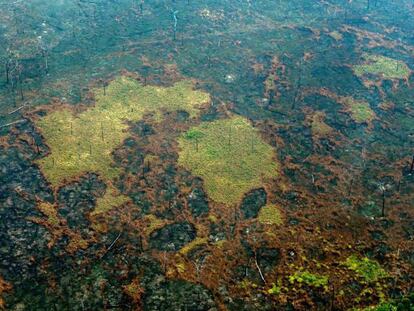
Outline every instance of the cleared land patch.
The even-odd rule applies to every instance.
[[[179,164],[204,180],[207,193],[213,201],[230,205],[238,203],[246,192],[262,186],[265,178],[271,178],[278,175],[278,166],[273,148],[264,142],[255,128],[245,118],[237,116],[227,119],[204,123],[191,129],[179,138],[180,151],[179,158]]]
[[[273,204],[269,204],[263,207],[262,207],[259,213],[258,218],[259,222],[263,224],[274,225],[279,225],[283,222],[281,214],[279,207]]]
[[[354,66],[353,68],[355,75],[361,78],[365,77],[368,75],[374,75],[379,77],[379,78],[392,80],[395,79],[408,79],[411,73],[410,69],[404,62],[380,55],[364,54],[363,57],[365,62],[362,64]]]
[[[112,81],[105,90],[99,89],[94,90],[96,102],[95,106],[76,115],[69,107],[58,108],[35,122],[42,133],[51,152],[45,157],[37,161],[47,179],[56,187],[69,180],[87,172],[98,173],[106,182],[109,187],[105,196],[100,201],[102,206],[96,210],[99,212],[106,211],[115,203],[123,203],[127,199],[118,195],[111,185],[111,181],[119,175],[120,171],[113,163],[112,152],[129,136],[127,120],[132,122],[141,120],[145,114],[153,114],[156,120],[161,120],[163,111],[173,111],[182,110],[188,112],[191,117],[195,117],[199,112],[199,107],[210,101],[210,95],[204,92],[193,90],[193,82],[185,80],[177,83],[170,87],[144,86],[138,81],[127,77],[121,76]]]

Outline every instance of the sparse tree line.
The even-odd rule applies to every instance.
[[[15,105],[18,98],[22,101],[25,101],[24,87],[27,83],[29,78],[33,81],[40,82],[49,71],[49,58],[51,47],[58,42],[58,37],[53,32],[49,24],[44,21],[44,17],[30,10],[29,4],[22,2],[16,2],[0,12],[0,19],[10,20],[11,21],[0,35],[0,39],[2,43],[0,47],[0,65],[3,69],[3,78],[0,78],[0,90],[8,94],[7,98]]]

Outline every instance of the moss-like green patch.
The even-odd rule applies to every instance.
[[[394,299],[386,301],[384,301],[379,304],[375,306],[372,306],[360,309],[352,309],[355,311],[398,311],[413,311],[414,309],[414,293],[411,292],[408,296],[404,296]]]
[[[41,131],[51,151],[48,156],[37,161],[45,176],[55,187],[70,179],[88,172],[98,173],[105,181],[108,187],[105,195],[97,200],[97,206],[93,214],[102,213],[127,202],[128,198],[122,195],[113,187],[111,182],[119,175],[120,171],[113,165],[112,152],[129,134],[127,121],[138,121],[146,114],[153,114],[156,120],[160,120],[164,111],[171,111],[182,110],[188,112],[191,117],[195,117],[199,111],[199,107],[210,100],[208,93],[193,90],[193,84],[189,81],[181,81],[170,87],[144,86],[132,78],[121,76],[110,83],[106,90],[98,89],[94,90],[96,102],[95,106],[76,115],[69,107],[58,109],[37,120],[36,124]]]
[[[59,225],[60,224],[60,220],[57,213],[58,212],[54,205],[51,204],[46,202],[42,202],[38,205],[38,209],[47,217],[47,223],[54,227]]]
[[[358,77],[362,78],[368,75],[374,75],[380,78],[385,79],[408,79],[411,73],[410,69],[404,62],[383,56],[379,55],[364,54],[363,56],[365,63],[360,65],[355,65],[353,68],[354,72]]]
[[[276,177],[278,173],[278,164],[274,161],[275,153],[271,146],[265,143],[257,132],[245,118],[239,117],[233,117],[229,119],[203,123],[191,129],[179,138],[180,151],[179,158],[179,164],[189,170],[194,174],[203,178],[208,195],[212,200],[229,205],[239,202],[245,193],[250,190],[262,186],[264,178]]]
[[[325,123],[326,115],[325,113],[321,111],[317,111],[312,115],[307,118],[307,123],[310,125],[311,129],[312,135],[314,138],[325,137],[329,135],[334,131],[330,126]]]
[[[97,199],[96,206],[93,212],[92,211],[92,215],[96,215],[104,213],[111,210],[112,208],[121,206],[123,204],[129,201],[129,198],[119,193],[120,192],[109,183],[105,192],[104,196]]]
[[[395,299],[384,301],[377,305],[364,308],[360,309],[352,309],[355,311],[398,311],[413,311],[414,309],[414,293],[412,292],[406,296],[399,297]]]
[[[282,222],[282,218],[281,213],[278,206],[277,206],[273,204],[268,204],[260,209],[258,217],[258,221],[263,224],[276,225],[280,225]]]
[[[206,244],[208,241],[208,239],[206,238],[200,238],[198,237],[180,249],[179,253],[183,254],[181,255],[186,255],[192,250],[199,246]]]
[[[282,289],[281,285],[278,283],[279,284],[272,283],[272,287],[267,290],[267,293],[271,295],[275,295],[276,296],[280,294]]]
[[[379,264],[379,263],[366,257],[360,258],[356,255],[352,255],[347,258],[344,264],[347,268],[356,272],[359,276],[363,278],[368,282],[374,282],[378,280],[387,276],[386,272]]]
[[[326,288],[328,284],[328,280],[329,280],[328,276],[324,276],[319,274],[314,274],[310,272],[305,270],[306,271],[298,271],[294,274],[290,276],[289,277],[289,282],[292,284],[297,283],[301,284],[305,284],[309,286],[318,287],[322,287]]]
[[[155,216],[156,215],[148,214],[150,215],[146,215],[144,218],[146,225],[145,229],[144,230],[146,236],[148,236],[153,232],[163,227],[166,223],[167,222]]]
[[[385,303],[381,303],[380,305],[368,307],[363,309],[359,309],[362,311],[397,311],[398,309],[396,305],[395,307],[392,303],[384,302]]]
[[[139,302],[141,299],[142,294],[144,293],[144,289],[142,287],[138,278],[135,278],[131,283],[124,286],[123,287],[124,292],[135,302]]]
[[[146,114],[152,113],[159,119],[163,110],[168,111],[185,110],[193,117],[197,115],[199,106],[209,101],[209,94],[199,91],[194,91],[192,83],[188,81],[184,81],[177,83],[171,87],[166,88],[154,86],[144,86],[134,79],[121,76],[110,83],[105,92],[100,89],[95,90],[96,106],[77,115],[68,109],[61,109],[47,115],[36,122],[46,140],[51,152],[48,156],[37,161],[48,180],[55,186],[72,177],[88,172],[99,173],[103,178],[111,180],[119,174],[119,170],[112,165],[112,152],[128,135],[127,131],[128,127],[125,121],[138,121]]]
[[[239,282],[237,286],[241,289],[248,290],[256,289],[258,286],[257,284],[251,281],[246,278]]]
[[[350,114],[351,118],[357,123],[365,123],[372,127],[372,121],[377,118],[376,114],[371,108],[369,103],[365,101],[356,99],[352,97],[348,96],[340,96],[332,92],[327,89],[321,89],[319,93],[324,96],[325,96],[334,100],[340,104],[344,107],[343,112]],[[309,116],[308,119],[308,124],[313,121]],[[322,116],[317,116],[318,119]]]
[[[370,107],[369,103],[364,101],[359,101],[354,99],[350,97],[345,97],[347,98],[343,98],[343,103],[345,107],[346,111],[350,113],[352,119],[357,123],[370,123],[376,118],[376,114],[375,113]]]

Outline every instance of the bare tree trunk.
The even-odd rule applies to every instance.
[[[261,278],[264,283],[265,285],[266,283],[266,281],[259,265],[257,260],[257,256],[255,253],[255,264],[257,268]]]
[[[101,259],[110,251],[119,239],[122,233],[123,232],[120,232],[113,242],[112,242],[108,248],[100,258]]]
[[[10,68],[9,69],[9,64],[8,59],[5,63],[5,72],[6,78],[6,82],[8,85],[10,80],[9,76],[9,72]]]

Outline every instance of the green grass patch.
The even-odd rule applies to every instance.
[[[134,79],[121,76],[110,83],[106,90],[106,95],[101,88],[95,90],[96,102],[95,106],[77,115],[67,108],[55,111],[38,120],[36,124],[42,132],[51,151],[50,155],[37,161],[48,180],[55,186],[59,185],[66,179],[88,172],[98,173],[104,178],[111,180],[119,175],[119,169],[114,167],[112,161],[112,152],[128,135],[128,126],[125,121],[139,121],[145,114],[152,113],[160,120],[162,110],[168,111],[185,110],[194,118],[199,112],[199,106],[209,101],[209,94],[199,91],[194,91],[192,83],[188,81],[179,82],[171,87],[144,86]]]
[[[59,225],[60,224],[60,220],[58,214],[58,212],[55,206],[47,202],[41,202],[38,204],[38,208],[47,218],[47,223],[53,227],[55,227]]]
[[[183,247],[179,250],[179,253],[183,255],[186,255],[191,251],[197,247],[202,245],[207,244],[208,240],[207,238],[202,238],[198,237]]]
[[[397,306],[393,305],[392,303],[385,302],[376,306],[372,306],[362,309],[358,309],[361,311],[396,311],[398,310]]]
[[[375,75],[381,78],[386,79],[408,79],[411,73],[410,69],[404,62],[380,55],[363,54],[364,64],[359,65],[355,65],[353,68],[354,72],[358,77],[362,78],[368,75]]]
[[[274,225],[278,225],[282,224],[282,218],[281,213],[278,206],[277,206],[273,204],[266,204],[268,205],[262,207],[259,212],[258,219],[259,222],[263,224]]]
[[[386,272],[379,264],[379,263],[366,257],[360,258],[356,255],[352,255],[347,258],[344,264],[347,268],[355,272],[367,282],[374,282],[378,280],[387,276]]]
[[[179,164],[189,170],[195,175],[203,178],[208,195],[213,201],[229,205],[238,203],[246,192],[255,188],[262,186],[264,179],[278,176],[278,165],[275,161],[275,153],[272,147],[264,142],[257,131],[245,118],[236,116],[229,119],[206,122],[189,130],[179,138],[180,151],[179,156]]]
[[[71,179],[88,172],[98,173],[105,181],[108,187],[105,195],[97,200],[97,205],[93,213],[98,214],[106,212],[127,202],[128,198],[113,187],[111,182],[119,175],[120,170],[113,165],[112,153],[122,142],[129,135],[127,121],[140,121],[145,114],[153,114],[156,120],[161,120],[163,111],[185,110],[192,118],[198,115],[200,106],[210,100],[209,94],[193,90],[193,84],[189,81],[181,81],[170,87],[144,86],[134,79],[121,76],[112,81],[106,89],[105,94],[103,89],[94,90],[96,102],[93,107],[76,115],[69,107],[58,109],[37,120],[36,124],[42,133],[51,152],[48,156],[36,161],[49,182],[56,187]]]
[[[126,203],[131,200],[127,197],[128,196],[123,195],[114,187],[109,183],[108,182],[107,188],[105,193],[102,197],[98,198],[96,202],[96,206],[93,212],[92,213],[93,216],[100,214],[102,214],[109,211],[114,207],[118,207]]]
[[[273,283],[271,285],[273,286],[267,290],[267,292],[269,295],[273,295],[276,296],[280,294],[282,290],[282,286],[281,286],[280,282],[277,282],[277,284]]]
[[[414,311],[414,293],[412,292],[407,296],[403,296],[398,298],[385,301],[375,306],[371,306],[366,308],[360,309],[357,310],[362,311]]]
[[[301,270],[296,272],[293,275],[289,276],[289,282],[292,284],[296,283],[303,284],[314,287],[321,287],[326,288],[328,284],[328,280],[329,280],[328,276],[324,276],[319,274],[314,274],[306,270],[303,271]]]
[[[328,136],[335,130],[325,123],[326,115],[323,111],[317,111],[310,115],[307,119],[309,125],[310,125],[313,138],[324,137]]]
[[[364,101],[360,101],[356,100],[351,97],[347,97],[343,99],[343,103],[347,112],[350,114],[352,119],[357,123],[370,123],[376,118],[376,114],[375,113],[370,107],[369,103]]]

